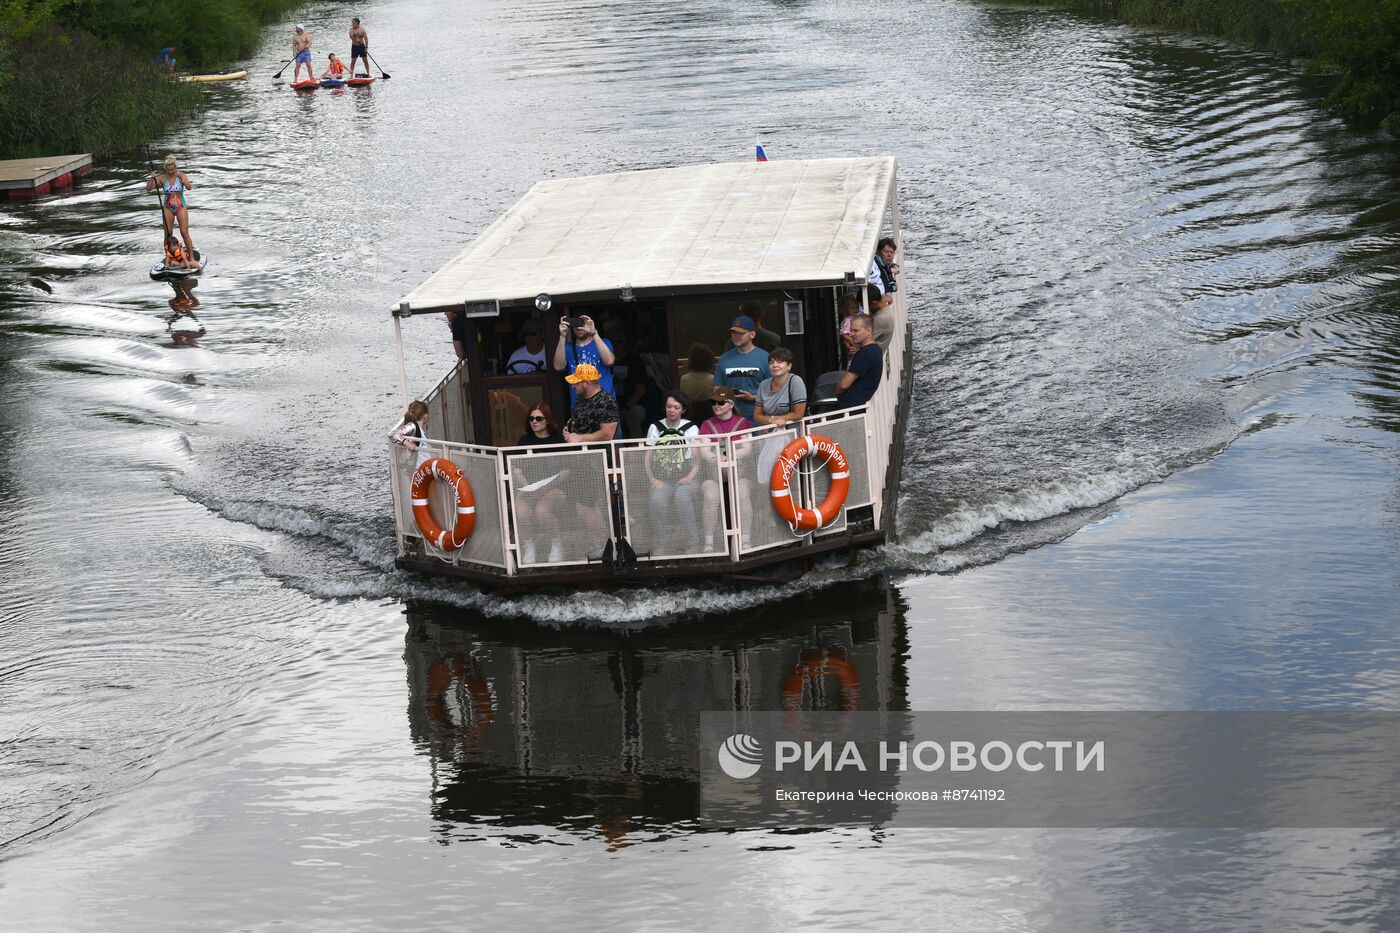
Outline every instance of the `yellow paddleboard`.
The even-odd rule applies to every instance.
[[[179,80],[183,82],[199,82],[203,83],[229,81],[246,77],[248,73],[245,69],[240,71],[223,72],[215,74],[197,75],[190,75],[180,76]]]

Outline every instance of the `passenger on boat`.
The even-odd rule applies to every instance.
[[[879,240],[868,279],[869,284],[876,286],[882,294],[892,295],[898,288],[896,277],[900,271],[899,265],[894,262],[896,251],[896,243],[891,237],[885,237]]]
[[[710,401],[712,416],[704,421],[699,430],[699,436],[713,438],[722,445],[720,438],[753,427],[752,422],[735,411],[736,393],[732,387],[716,385],[712,391]],[[705,479],[702,485],[704,503],[703,518],[706,550],[714,549],[716,526],[724,512],[721,486],[715,479]],[[740,472],[740,492],[746,515],[750,510],[753,481]],[[703,454],[710,459],[717,455],[714,450],[702,449]]]
[[[752,417],[754,409],[754,391],[767,376],[768,362],[768,353],[755,345],[756,325],[751,316],[741,315],[732,320],[730,331],[733,347],[719,358],[714,383],[716,387],[725,386],[734,389],[735,404],[739,412],[747,419]]]
[[[883,373],[883,354],[875,340],[870,316],[862,315],[854,319],[852,326],[852,340],[856,349],[836,389],[840,408],[848,408],[866,404],[873,396],[880,383]]]
[[[572,444],[586,443],[612,440],[616,434],[619,418],[618,407],[614,398],[601,387],[602,376],[596,367],[587,363],[579,363],[566,379],[579,395],[563,433],[565,441]]]
[[[771,353],[781,345],[781,339],[777,333],[763,327],[763,311],[761,302],[755,301],[747,301],[742,304],[740,308],[741,315],[746,315],[752,318],[755,324],[755,331],[754,344],[766,352]]]
[[[713,387],[716,358],[714,353],[706,344],[695,342],[689,349],[687,359],[687,370],[680,378],[680,390],[692,399],[689,414],[690,420],[700,423],[710,415],[709,397]]]
[[[460,310],[448,310],[443,313],[449,325],[454,351],[458,360],[466,360],[469,334],[465,317]]]
[[[535,564],[540,543],[548,542],[548,560],[552,563],[561,559],[560,520],[564,505],[563,476],[568,471],[555,468],[547,458],[518,457],[512,463],[517,519],[516,527],[522,530],[521,559],[524,564]],[[517,441],[517,446],[542,446],[565,443],[549,405],[541,403],[530,409],[527,415],[527,432]]]
[[[169,235],[172,231],[174,223],[177,219],[186,248],[193,254],[194,248],[189,232],[188,216],[185,200],[185,192],[193,187],[186,174],[178,170],[177,162],[173,154],[168,154],[163,161],[164,175],[153,172],[147,181],[146,190],[153,191],[159,183],[163,199],[162,219],[165,234]]]
[[[895,324],[893,307],[894,301],[894,293],[879,294],[877,289],[872,286],[868,286],[870,310],[870,318],[875,339],[883,354],[887,352],[893,335]]]
[[[654,521],[665,521],[667,528],[683,527],[693,548],[699,541],[699,530],[696,525],[694,510],[700,463],[694,455],[692,442],[699,434],[699,428],[686,417],[691,402],[684,392],[674,389],[666,392],[663,418],[650,425],[646,437],[646,444],[655,448],[646,460],[646,471],[650,485],[650,513]]]
[[[417,454],[415,466],[424,462],[429,458],[426,443],[425,426],[430,417],[430,410],[422,400],[414,400],[408,406],[400,423],[389,433],[390,440]]]
[[[573,372],[578,365],[588,365],[598,372],[602,390],[615,399],[611,367],[616,360],[612,344],[597,333],[596,325],[590,316],[581,315],[575,318],[561,317],[559,325],[560,338],[553,353],[553,368],[560,372]],[[576,386],[571,391],[571,406],[577,404],[580,393]]]
[[[854,348],[851,344],[850,337],[852,320],[858,315],[865,313],[857,294],[847,292],[843,295],[840,301],[841,320],[839,326],[839,335],[848,357],[854,352]]]
[[[618,335],[614,344],[616,362],[612,368],[617,400],[624,430],[624,437],[639,438],[645,435],[643,426],[649,422],[647,400],[649,395],[659,394],[654,383],[649,378],[645,359],[639,349],[623,336]]]
[[[778,347],[769,357],[770,378],[759,385],[756,394],[754,421],[757,425],[770,425],[780,428],[801,420],[805,416],[807,404],[807,392],[805,384],[801,377],[792,372],[794,353],[786,347]]]
[[[509,358],[505,371],[507,375],[516,375],[531,374],[545,370],[546,362],[543,339],[537,324],[529,321],[521,331],[522,346],[515,350]]]

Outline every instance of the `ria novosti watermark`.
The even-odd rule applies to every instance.
[[[1214,827],[1400,827],[1400,713],[1277,713],[1273,712],[797,713],[702,713],[702,816],[725,825],[824,825],[866,822],[956,826]]]

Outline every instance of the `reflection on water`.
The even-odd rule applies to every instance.
[[[699,711],[731,711],[738,715],[759,710],[907,710],[905,611],[893,585],[877,579],[838,593],[783,602],[765,613],[723,618],[710,623],[631,634],[542,632],[480,621],[463,625],[449,612],[427,606],[410,607],[405,653],[408,670],[410,727],[415,745],[432,764],[432,814],[444,839],[478,839],[482,824],[501,827],[553,827],[585,835],[600,834],[613,846],[693,825],[698,813],[698,761]]]

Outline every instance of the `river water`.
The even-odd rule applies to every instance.
[[[1327,709],[1400,707],[1400,272],[1400,163],[1394,143],[1349,131],[1287,62],[1225,45],[1025,6],[713,0],[684,3],[415,0],[306,10],[316,49],[341,48],[350,15],[361,16],[390,78],[365,91],[298,96],[274,82],[291,24],[274,25],[247,81],[209,88],[211,107],[154,144],[190,172],[192,233],[212,259],[195,325],[172,317],[146,271],[159,245],[155,199],[140,189],[144,160],[103,165],[74,193],[0,211],[0,431],[0,927],[7,929],[396,929],[457,923],[646,927],[940,926],[956,929],[1400,928],[1400,858],[1393,832],[944,831],[866,827],[812,833],[712,832],[696,817],[695,712],[779,708],[795,682],[804,707],[886,709]],[[701,586],[624,594],[549,593],[508,601],[394,572],[383,437],[399,412],[389,307],[541,178],[748,158],[757,132],[772,159],[887,153],[898,156],[917,373],[897,544],[784,591]],[[451,359],[441,320],[407,324],[411,392],[425,393]],[[849,658],[859,684],[793,681],[804,651]]]

